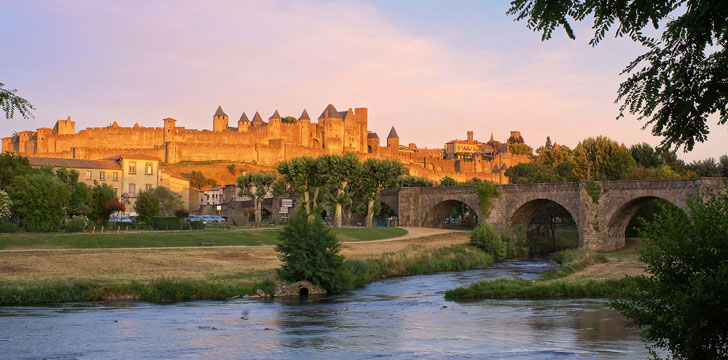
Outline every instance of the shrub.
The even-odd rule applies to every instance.
[[[320,217],[316,216],[309,222],[305,210],[299,207],[295,211],[279,235],[280,243],[275,247],[283,264],[277,272],[282,280],[294,282],[304,280],[324,286],[329,292],[336,292],[342,290],[342,284],[337,272],[344,264],[344,257],[339,254],[340,245],[336,237],[323,223]]]
[[[111,223],[110,224],[110,229],[114,229],[121,228],[121,230],[125,230],[128,226],[128,229],[136,229],[137,227],[137,223],[133,222],[113,222]]]
[[[160,202],[158,198],[154,194],[153,190],[146,190],[138,193],[136,201],[134,206],[135,210],[138,214],[139,222],[150,222],[152,217],[159,216],[160,214]]]
[[[178,218],[173,216],[153,216],[150,223],[153,230],[180,230],[180,222]]]
[[[527,243],[527,239],[524,226],[519,226],[513,229],[511,228],[505,230],[500,233],[502,241],[506,249],[506,258],[527,258],[529,255],[529,247]]]
[[[64,228],[66,232],[80,232],[85,230],[89,223],[89,219],[85,216],[81,215],[82,216],[74,216],[70,219],[66,219],[64,224]]]
[[[496,261],[503,259],[506,255],[506,248],[497,229],[492,224],[484,223],[476,227],[470,237],[470,244],[480,249],[489,254],[493,255]]]
[[[190,225],[190,229],[195,230],[200,230],[205,228],[205,225],[203,221],[190,221],[189,224]]]
[[[14,223],[8,222],[0,222],[0,233],[13,233],[17,231],[17,227]]]
[[[8,189],[13,205],[13,209],[27,231],[32,232],[54,232],[58,231],[63,220],[66,216],[65,207],[68,202],[70,194],[67,185],[61,182],[54,177],[44,173],[38,173],[14,177],[13,184]]]

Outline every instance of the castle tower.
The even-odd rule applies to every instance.
[[[319,117],[319,124],[323,124],[323,147],[331,154],[342,154],[343,152],[345,129],[342,116],[335,108],[332,104],[328,104]]]
[[[278,110],[275,110],[274,114],[268,118],[268,123],[269,127],[268,128],[268,134],[270,139],[281,139],[281,128],[282,120]]]
[[[65,120],[58,120],[54,126],[53,131],[54,134],[58,135],[75,134],[75,122],[71,120],[70,116]]]
[[[228,115],[222,110],[221,106],[218,106],[217,110],[213,116],[213,132],[220,132],[228,130]]]
[[[166,143],[167,142],[174,141],[176,132],[176,120],[172,118],[165,118],[164,121],[164,140],[162,140]],[[136,124],[135,127],[138,127],[138,124]]]
[[[399,151],[399,137],[393,125],[392,127],[389,134],[387,138],[387,147],[391,155],[394,159],[398,159]]]
[[[370,132],[367,136],[367,153],[369,153],[373,155],[374,156],[379,156],[380,140],[379,136],[374,132]]]
[[[360,151],[366,151],[368,144],[368,133],[369,135],[368,126],[368,112],[367,108],[355,108],[355,117],[359,123],[360,139],[359,137],[360,147]]]
[[[251,122],[251,125],[254,126],[261,126],[265,124],[262,118],[259,113],[260,112],[256,112]]]
[[[54,152],[52,149],[52,134],[53,130],[49,128],[44,127],[37,129],[35,141],[36,141],[36,152],[41,153],[50,152]]]
[[[307,147],[311,146],[311,120],[305,108],[300,116],[297,120],[297,124],[300,128],[300,137],[301,145]]]
[[[476,174],[481,173],[483,170],[482,156],[480,152],[476,152],[472,155],[473,165],[473,172]]]
[[[244,132],[248,131],[250,125],[250,121],[244,111],[243,113],[238,121],[238,132]]]
[[[467,141],[469,142],[473,142],[473,131],[467,131]]]

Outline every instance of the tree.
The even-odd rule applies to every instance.
[[[582,180],[619,180],[624,178],[631,167],[636,165],[631,153],[623,146],[621,146],[616,142],[604,136],[599,136],[595,138],[590,137],[578,144],[574,150],[575,175]]]
[[[150,189],[151,190],[144,190],[139,192],[135,201],[134,208],[138,216],[138,221],[144,223],[149,224],[152,217],[160,215],[160,202],[158,198],[154,195],[154,191]]]
[[[201,189],[208,187],[208,186],[213,187],[217,186],[217,182],[213,179],[209,179],[205,177],[203,173],[199,171],[192,171],[189,177],[190,182],[190,186],[194,188]]]
[[[335,227],[340,228],[343,226],[342,221],[342,207],[344,203],[350,201],[347,189],[347,185],[355,180],[359,177],[361,169],[361,164],[357,156],[351,153],[348,153],[342,156],[332,155],[323,155],[317,159],[317,169],[318,173],[324,176],[329,192],[331,202],[335,205],[334,220]]]
[[[548,166],[538,163],[521,163],[507,169],[504,174],[509,178],[509,182],[515,184],[538,183],[548,183],[559,182],[559,178],[555,170]]]
[[[184,206],[181,195],[173,192],[168,188],[164,186],[159,186],[153,189],[154,195],[159,199],[160,207],[160,213],[165,216],[169,216],[172,215],[175,209]]]
[[[370,158],[365,161],[362,166],[361,187],[367,201],[366,220],[366,227],[373,227],[373,217],[375,214],[375,201],[377,200],[379,192],[385,188],[390,187],[395,187],[399,184],[401,176],[404,172],[404,166],[399,161],[393,160],[383,160]]]
[[[116,199],[116,196],[113,189],[105,183],[97,184],[91,189],[91,211],[94,218],[97,223],[102,224],[108,224],[109,218],[113,211],[106,210],[106,204],[110,201]]]
[[[672,165],[678,161],[676,152],[660,147],[655,148],[644,142],[642,143],[632,145],[629,149],[637,165],[646,168],[657,168],[666,165]]]
[[[536,156],[534,160],[539,163],[553,167],[555,167],[559,164],[566,161],[573,161],[573,153],[571,149],[566,146],[552,147],[548,147],[544,146],[536,149]]]
[[[66,215],[65,208],[69,198],[69,191],[67,185],[61,182],[54,177],[43,173],[32,173],[16,177],[9,188],[9,192],[15,212],[21,220],[26,230],[30,232],[57,232],[60,228],[61,222]]]
[[[519,155],[523,155],[532,156],[533,154],[533,150],[530,146],[523,143],[519,143],[517,142],[515,143],[509,143],[508,148],[509,152],[513,154]]]
[[[297,122],[297,118],[293,116],[286,116],[281,119],[282,124],[283,123],[287,123],[294,124]]]
[[[687,202],[687,214],[676,208],[665,208],[642,228],[641,234],[645,239],[640,257],[649,276],[643,275],[631,278],[634,286],[624,293],[622,298],[613,300],[611,305],[642,329],[643,336],[656,348],[668,349],[675,359],[728,359],[728,243],[725,238],[728,233],[728,192],[718,194],[703,194],[689,198]]]
[[[709,159],[695,161],[687,165],[688,169],[695,172],[698,176],[703,177],[718,177],[722,176],[722,170],[720,166],[713,157],[707,158]]]
[[[562,206],[555,202],[551,201],[539,207],[534,213],[531,220],[532,222],[544,227],[546,231],[547,236],[555,250],[557,248],[556,239],[556,226],[565,222],[573,224],[574,221],[570,213]]]
[[[113,199],[109,201],[104,205],[104,208],[107,213],[112,214],[115,212],[122,212],[126,210],[126,208],[124,204],[118,200],[117,199]]]
[[[78,182],[79,172],[74,169],[69,170],[64,167],[60,167],[55,172],[55,176],[61,181],[69,185],[73,185]]]
[[[233,175],[235,175],[236,171],[235,169],[235,165],[233,164],[228,164],[226,167],[227,170]]]
[[[493,255],[495,262],[505,257],[506,253],[506,247],[502,240],[502,238],[498,231],[492,224],[486,223],[482,223],[474,229],[470,236],[470,244],[480,249],[489,254]]]
[[[19,112],[23,118],[27,119],[33,116],[30,110],[35,110],[35,107],[27,100],[17,95],[17,89],[5,89],[3,83],[0,83],[0,107],[5,114],[6,119],[13,119],[15,111]]]
[[[282,181],[288,184],[290,189],[294,193],[304,194],[304,207],[308,216],[311,217],[312,211],[316,212],[319,207],[318,200],[320,190],[324,185],[324,178],[320,176],[317,170],[316,160],[310,157],[298,157],[290,160],[280,162],[277,168],[278,173],[282,176]]]
[[[431,187],[435,186],[434,182],[426,178],[417,176],[406,175],[401,178],[400,183],[400,187]]]
[[[625,176],[625,180],[658,180],[679,179],[683,177],[674,171],[673,169],[666,165],[664,165],[659,167],[653,168],[633,167]]]
[[[76,215],[88,215],[91,210],[90,206],[93,202],[93,188],[82,182],[77,182],[69,186],[70,190],[70,198],[67,207],[69,214]]]
[[[323,223],[319,216],[315,215],[313,221],[309,221],[306,212],[298,207],[293,213],[287,224],[282,230],[278,238],[280,242],[275,248],[283,265],[279,268],[278,273],[281,279],[292,282],[306,280],[323,286],[333,293],[341,289],[341,283],[336,271],[342,267],[345,258],[339,254],[340,245],[336,237]]]
[[[451,186],[456,186],[461,185],[459,182],[452,178],[448,176],[444,176],[440,181],[440,186],[446,186],[444,187]]]
[[[271,192],[276,178],[275,174],[270,172],[252,172],[238,177],[237,181],[237,185],[240,190],[240,196],[249,196],[253,198],[255,209],[255,220],[256,226],[260,224],[262,217],[262,199]]]
[[[31,167],[27,158],[22,156],[16,155],[7,152],[0,155],[0,189],[6,189],[12,184],[14,176],[22,176],[36,171]]]
[[[618,118],[626,112],[637,115],[639,120],[647,119],[645,126],[652,125],[652,135],[665,136],[661,145],[678,148],[682,146],[687,151],[693,150],[695,142],[705,142],[709,131],[707,120],[711,115],[719,113],[718,124],[725,124],[728,119],[728,87],[725,82],[728,77],[728,8],[723,1],[678,0],[626,1],[617,2],[588,0],[513,0],[507,14],[515,15],[517,20],[526,20],[529,28],[542,33],[542,40],[550,39],[554,30],[562,26],[570,38],[576,39],[570,21],[593,19],[594,36],[589,43],[595,47],[612,27],[616,27],[616,36],[626,36],[645,47],[647,51],[628,64],[622,73],[630,75],[619,87],[617,101],[623,100]],[[665,28],[658,40],[643,33],[651,26],[657,29],[664,19]]]

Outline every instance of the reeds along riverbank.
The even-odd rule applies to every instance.
[[[555,258],[562,261],[562,267],[535,280],[526,280],[514,278],[503,278],[479,281],[466,287],[460,287],[446,291],[446,299],[453,300],[498,299],[518,298],[527,299],[540,299],[586,297],[617,297],[624,293],[633,281],[628,276],[620,279],[597,279],[584,276],[569,278],[575,273],[593,264],[606,263],[607,259],[604,255],[579,249],[561,251]]]
[[[259,288],[268,294],[272,294],[274,286],[279,280],[274,271],[252,276],[243,272],[236,276],[217,279],[186,279],[164,278],[148,281],[108,281],[78,280],[6,282],[0,284],[0,305],[29,305],[54,303],[129,300],[156,302],[167,302],[193,300],[223,300],[248,295],[254,295]],[[383,278],[449,271],[458,271],[488,267],[494,263],[492,256],[466,245],[457,245],[434,249],[410,250],[385,254],[365,260],[347,260],[343,268],[338,271],[346,291]]]

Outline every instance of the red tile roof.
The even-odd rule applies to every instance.
[[[27,157],[31,166],[50,166],[56,168],[64,167],[69,168],[96,169],[100,169],[121,170],[121,166],[117,163],[110,160],[95,160],[73,159],[53,158],[31,157]]]

